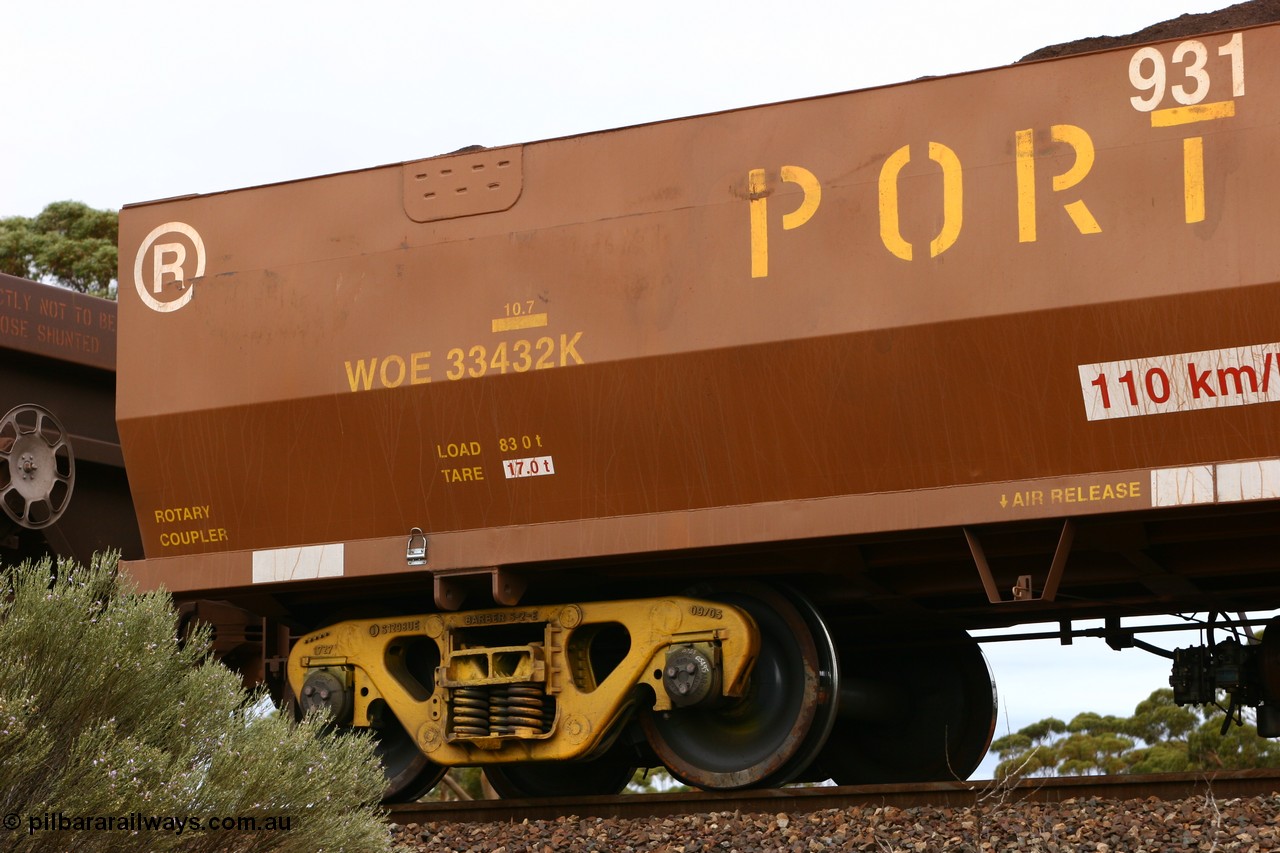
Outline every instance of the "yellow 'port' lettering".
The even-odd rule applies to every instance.
[[[783,216],[783,230],[792,230],[805,224],[813,216],[821,202],[821,186],[816,177],[806,169],[796,166],[783,166],[781,170],[783,183],[793,183],[801,188],[803,195],[801,205],[795,210]]]
[[[940,143],[931,141],[928,146],[928,157],[943,169],[943,225],[937,236],[930,242],[930,257],[937,257],[954,245],[961,231],[963,220],[963,172],[960,160],[952,149]],[[902,237],[899,204],[899,175],[910,160],[910,146],[903,146],[888,157],[882,167],[879,179],[879,206],[881,239],[886,248],[897,257],[910,262],[913,257],[913,246]]]
[[[1183,140],[1184,160],[1184,201],[1185,221],[1187,224],[1205,221],[1205,193],[1203,137],[1191,137]]]
[[[1029,128],[1015,131],[1014,162],[1019,243],[1038,241],[1037,187],[1048,182],[1056,195],[1080,186],[1092,171],[1097,153],[1089,132],[1074,124],[1056,124],[1044,129]],[[1189,103],[1189,98],[1202,96],[1205,85],[1195,73],[1199,65],[1186,70],[1194,85],[1191,91],[1174,85],[1173,95],[1183,105],[1155,110],[1165,90],[1164,80],[1154,71],[1148,76],[1143,69],[1162,56],[1153,48],[1144,48],[1135,53],[1130,72],[1136,87],[1154,89],[1151,98],[1133,98],[1135,108],[1150,112],[1152,128],[1163,128],[1235,117],[1235,102]],[[912,159],[911,145],[902,145],[881,162],[877,187],[880,238],[885,248],[895,257],[909,262],[916,257],[915,247],[902,233],[902,173]],[[942,175],[942,225],[929,244],[931,257],[936,258],[956,244],[963,226],[964,200],[964,171],[958,155],[944,143],[928,142],[928,158],[940,167]],[[769,274],[768,201],[771,194],[768,171],[754,168],[748,172],[747,191],[750,214],[751,276],[758,279]],[[1187,224],[1203,222],[1206,216],[1205,144],[1202,135],[1183,139],[1184,218]],[[799,207],[781,217],[784,231],[808,222],[820,205],[823,189],[811,171],[795,166],[783,166],[780,172],[782,183],[795,183],[804,191]],[[1078,234],[1100,234],[1103,229],[1083,198],[1060,202]],[[1232,59],[1233,94],[1238,97],[1244,93],[1241,34],[1237,33],[1218,53]],[[1047,178],[1037,176],[1038,159],[1071,157],[1068,168]],[[1198,42],[1186,42],[1186,51],[1199,51]],[[920,221],[917,214],[908,219],[910,233],[912,222]],[[1037,151],[1036,139],[1039,132],[1043,150]],[[838,239],[829,233],[826,240]]]
[[[910,161],[910,146],[902,146],[887,158],[882,167],[879,179],[879,198],[880,232],[882,242],[890,252],[900,259],[908,261],[912,260],[912,246],[902,237],[900,229],[898,186],[898,176],[904,166]]]
[[[936,142],[929,142],[929,159],[941,165],[943,174],[943,207],[944,213],[942,229],[930,244],[930,257],[937,257],[951,247],[957,240],[962,226],[963,208],[963,178],[961,164],[958,157],[951,148]]]
[[[748,184],[751,249],[751,278],[765,277],[768,273],[767,217],[767,198],[765,194],[765,172],[762,168],[749,171]]]
[[[751,277],[756,278],[768,276],[768,227],[766,173],[764,169],[752,169],[748,175],[748,188],[751,246]],[[794,184],[801,188],[802,196],[800,205],[794,210],[783,215],[782,226],[784,230],[792,230],[806,224],[821,204],[822,191],[820,183],[813,173],[802,167],[785,164],[780,171],[782,182]]]
[[[1015,135],[1015,169],[1018,199],[1019,242],[1033,242],[1037,240],[1034,130],[1018,130]],[[1095,151],[1091,138],[1083,129],[1073,125],[1053,125],[1049,130],[1052,141],[1068,144],[1074,151],[1075,159],[1070,169],[1053,177],[1051,186],[1056,193],[1074,187],[1086,177],[1094,163]],[[1063,205],[1080,234],[1100,233],[1102,229],[1081,199]]]

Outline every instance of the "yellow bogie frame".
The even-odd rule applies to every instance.
[[[370,727],[372,706],[382,700],[430,761],[447,766],[581,759],[602,750],[636,700],[640,685],[651,687],[655,712],[673,708],[663,677],[669,649],[695,649],[718,670],[718,696],[741,697],[759,649],[758,629],[743,610],[717,602],[678,597],[510,608],[347,621],[306,636],[296,644],[289,658],[289,685],[305,706],[314,708],[319,684],[330,709],[339,708],[339,724]],[[591,646],[607,630],[615,642],[625,628],[625,654],[600,669]]]

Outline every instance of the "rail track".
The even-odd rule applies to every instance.
[[[1209,795],[1221,799],[1269,796],[1280,792],[1280,769],[1099,777],[1066,777],[1025,779],[1010,785],[989,780],[858,786],[803,787],[727,792],[693,791],[607,796],[458,801],[404,804],[390,807],[390,818],[396,823],[492,823],[531,820],[551,820],[565,816],[637,819],[717,812],[764,813],[803,813],[827,809],[887,805],[903,808],[926,806],[947,807],[974,806],[993,801],[1060,802],[1071,798],[1121,800],[1156,798],[1167,801]]]

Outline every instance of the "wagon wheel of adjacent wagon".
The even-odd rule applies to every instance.
[[[443,778],[448,768],[431,761],[424,755],[410,735],[383,700],[378,700],[370,705],[370,722],[377,744],[375,751],[382,765],[387,784],[382,801],[388,803],[412,802],[429,792]]]
[[[909,645],[885,646],[883,635],[873,642],[841,637],[838,641],[843,677],[838,720],[817,765],[838,784],[940,781],[966,778],[978,767],[990,744],[996,722],[997,704],[993,679],[979,644],[961,630],[912,639]]]
[[[757,584],[742,584],[733,590],[710,588],[695,589],[688,594],[737,606],[752,615],[760,632],[760,651],[750,677],[749,687],[741,698],[717,703],[643,714],[642,723],[651,747],[673,776],[690,785],[712,789],[781,785],[799,776],[818,755],[835,719],[834,689],[838,683],[836,651],[817,611],[798,593]]]
[[[493,765],[485,766],[484,772],[495,792],[503,798],[559,797],[619,794],[633,778],[636,768],[634,756],[625,751],[614,749],[596,760]]]
[[[68,505],[74,482],[74,458],[65,429],[49,411],[37,405],[25,404],[11,409],[0,422],[0,504],[8,517],[22,527],[29,529],[45,528],[58,520]]]

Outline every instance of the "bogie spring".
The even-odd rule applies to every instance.
[[[495,735],[508,734],[543,734],[549,731],[552,717],[549,707],[551,700],[536,683],[515,683],[506,685],[496,685],[491,695],[490,732]]]
[[[486,737],[489,733],[489,688],[482,686],[476,687],[458,687],[452,691],[452,734],[461,737]]]
[[[555,716],[554,699],[546,695],[541,685],[531,682],[463,687],[454,688],[452,692],[451,732],[455,737],[476,738],[507,735],[536,736],[549,733]]]

